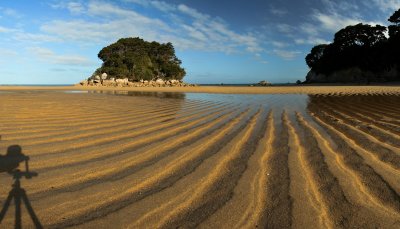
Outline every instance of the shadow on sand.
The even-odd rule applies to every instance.
[[[14,200],[15,208],[15,228],[18,229],[22,228],[21,219],[21,202],[24,204],[29,214],[32,221],[36,228],[43,228],[38,218],[35,213],[27,196],[26,192],[21,186],[20,179],[25,177],[27,179],[31,179],[39,174],[29,171],[29,163],[28,165],[29,157],[22,154],[22,148],[18,145],[13,145],[8,147],[6,156],[0,155],[0,173],[6,172],[13,177],[14,182],[7,198],[0,213],[0,226],[9,208],[12,201]],[[25,172],[18,169],[20,163],[25,163]]]

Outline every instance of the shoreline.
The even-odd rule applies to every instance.
[[[400,85],[370,85],[366,86],[332,85],[293,85],[291,86],[250,87],[226,86],[208,86],[186,87],[110,87],[78,86],[0,86],[0,91],[46,91],[44,90],[53,91],[136,91],[149,92],[194,93],[230,94],[333,94],[393,94],[400,94]]]

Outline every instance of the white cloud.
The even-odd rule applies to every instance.
[[[24,42],[38,43],[53,42],[59,42],[62,40],[58,38],[50,35],[44,34],[37,34],[29,33],[21,31],[15,31],[15,32],[13,35],[14,40]]]
[[[165,2],[164,1],[150,0],[126,0],[124,1],[133,3],[146,7],[153,7],[161,11],[167,12],[176,10],[176,6]]]
[[[71,1],[71,2],[62,1],[55,4],[51,4],[50,6],[55,9],[66,9],[73,14],[79,14],[84,12],[85,11],[85,7],[82,3],[78,2]]]
[[[177,8],[181,12],[198,20],[203,21],[210,19],[210,16],[206,15],[199,12],[195,9],[189,7],[183,4],[179,4]]]
[[[288,15],[288,11],[284,9],[280,9],[275,7],[271,5],[269,11],[271,13],[276,16],[277,16],[281,17],[286,15],[287,13]]]
[[[14,29],[1,26],[0,27],[0,33],[7,33],[14,32],[17,30]]]
[[[328,11],[335,11],[347,12],[351,11],[352,13],[352,15],[356,15],[358,16],[357,12],[360,8],[358,5],[351,1],[342,1],[326,0],[322,0],[322,3]]]
[[[276,41],[272,41],[271,43],[274,47],[281,48],[287,47],[289,45],[287,43]]]
[[[303,23],[305,24],[301,24],[299,28],[300,30],[301,31],[307,34],[307,35],[314,36],[318,35],[319,33],[318,28],[316,26],[309,23]]]
[[[23,15],[18,12],[17,11],[13,9],[0,7],[0,15],[3,15],[7,17],[20,18],[23,16]]]
[[[90,66],[94,63],[85,57],[78,55],[61,55],[57,54],[54,52],[52,50],[40,47],[31,47],[27,49],[29,51],[43,61],[45,61],[49,62],[53,64],[72,65]]]
[[[354,25],[360,23],[365,22],[359,19],[351,18],[344,16],[336,14],[326,14],[318,12],[313,15],[313,16],[315,20],[320,24],[318,25],[321,30],[326,30],[331,32],[335,32],[345,27],[350,25]]]
[[[385,12],[391,11],[393,12],[399,9],[400,7],[400,0],[372,0],[373,2],[377,7],[379,9]]]
[[[134,37],[138,36],[146,40],[156,40],[162,42],[171,42],[179,49],[186,49],[208,51],[219,51],[227,53],[238,52],[246,52],[255,53],[263,51],[259,40],[254,34],[246,33],[238,33],[230,29],[228,25],[222,20],[200,12],[183,4],[175,5],[160,1],[127,0],[146,7],[152,7],[158,10],[168,18],[168,22],[153,17],[149,17],[139,13],[132,9],[120,7],[111,3],[93,1],[82,7],[87,11],[83,12],[88,16],[97,20],[56,20],[45,23],[40,28],[45,34],[58,37],[63,40],[72,40],[87,43],[106,43],[113,42],[122,37]]]
[[[277,24],[276,26],[279,32],[281,32],[287,34],[291,34],[294,30],[294,29],[291,25],[287,24]]]
[[[176,6],[172,5],[162,1],[150,1],[150,4],[157,9],[161,11],[167,12],[171,11],[175,11],[176,10]]]
[[[67,5],[68,10],[72,13],[79,14],[77,13],[82,13],[85,9],[83,5],[81,3],[77,2],[69,2]]]
[[[275,49],[274,48],[273,53],[282,58],[287,60],[291,60],[298,56],[298,55],[302,53],[299,51],[291,51],[279,49]]]
[[[149,22],[140,24],[133,18],[113,20],[105,22],[90,22],[82,20],[62,21],[63,20],[52,21],[41,26],[41,30],[46,33],[56,36],[65,41],[75,41],[85,45],[92,44],[101,44],[113,42],[122,37],[134,37],[139,36],[147,40],[158,40],[161,36],[160,31],[155,30],[154,28],[160,28],[157,23],[153,23]],[[137,23],[138,23],[138,26],[131,26]],[[160,40],[163,42],[166,40]]]
[[[15,56],[19,54],[15,51],[10,49],[0,48],[0,56],[4,57]]]
[[[189,36],[190,36],[195,39],[198,40],[205,42],[208,40],[207,36],[201,31],[191,26],[186,25],[182,25],[183,28],[188,32]]]
[[[307,38],[298,38],[294,39],[294,42],[297,44],[301,45],[306,44],[310,45],[327,44],[331,43],[331,42],[321,38],[315,37],[309,37]]]

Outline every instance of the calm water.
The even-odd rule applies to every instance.
[[[111,95],[123,96],[150,97],[155,97],[163,99],[174,99],[197,100],[216,102],[238,104],[236,105],[268,106],[273,109],[298,110],[303,110],[307,107],[308,95],[304,94],[222,94],[200,93],[182,93],[160,92],[151,92],[117,91],[69,91],[68,93],[87,93]]]

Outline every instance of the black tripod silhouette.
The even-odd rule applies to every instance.
[[[9,160],[8,166],[12,166],[7,168],[8,173],[13,176],[14,182],[12,186],[12,190],[10,191],[8,196],[0,213],[0,225],[4,218],[10,205],[12,200],[14,199],[15,207],[15,229],[21,229],[21,201],[25,204],[27,210],[36,228],[43,228],[30,203],[25,191],[21,186],[20,179],[24,177],[27,179],[30,179],[38,174],[34,172],[30,172],[28,164],[29,158],[21,153],[21,148],[18,146],[10,146],[7,153],[8,158],[3,160],[4,161]],[[19,169],[15,169],[21,161],[25,161],[25,172],[20,171]]]

